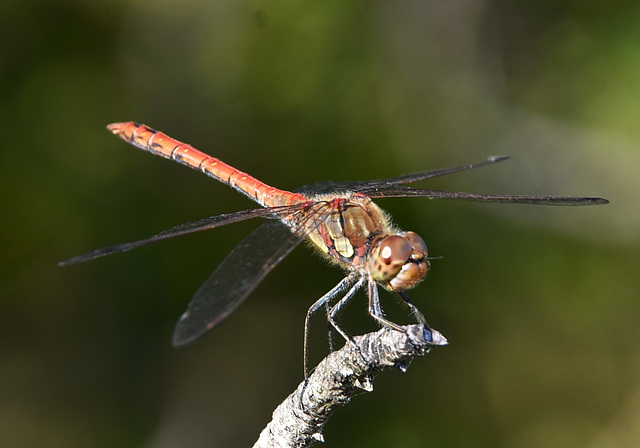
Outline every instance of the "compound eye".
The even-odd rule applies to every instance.
[[[380,246],[379,259],[385,265],[401,265],[405,263],[411,255],[412,251],[412,245],[406,238],[396,235],[385,237]]]
[[[428,252],[426,244],[422,238],[415,232],[410,231],[406,233],[406,238],[412,246],[413,250],[411,257],[414,261],[420,260],[426,257]]]
[[[392,235],[384,238],[380,243],[377,250],[377,254],[370,260],[370,271],[376,280],[385,283],[394,278],[400,271],[403,265],[408,261],[412,251],[412,247],[407,239],[398,235]]]

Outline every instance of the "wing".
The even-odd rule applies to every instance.
[[[252,209],[210,217],[176,226],[149,238],[132,242],[115,245],[95,250],[85,254],[73,257],[57,264],[60,266],[68,266],[80,263],[116,253],[120,253],[152,243],[175,237],[200,231],[206,230],[257,217],[270,218],[278,218],[280,213],[286,214],[300,209],[302,205],[296,204],[297,205],[270,208]]]
[[[477,163],[448,168],[420,172],[389,178],[375,180],[364,183],[363,188],[368,188],[372,187],[377,188],[382,188],[391,186],[411,183],[436,177],[451,174],[497,163],[508,160],[510,156],[490,156],[485,161]]]
[[[419,172],[390,178],[386,178],[367,181],[355,181],[339,182],[329,181],[310,184],[304,186],[296,190],[296,192],[321,194],[346,191],[355,192],[365,192],[374,189],[381,189],[411,183],[436,177],[451,174],[476,168],[501,162],[509,159],[509,156],[490,156],[485,161],[477,163],[448,168]]]
[[[194,295],[185,312],[177,322],[173,337],[173,346],[181,346],[194,340],[226,318],[236,307],[240,305],[270,271],[288,255],[305,237],[294,233],[281,221],[269,221],[263,224],[235,247]]]
[[[489,202],[514,203],[545,205],[576,206],[606,204],[610,202],[604,198],[596,197],[547,196],[541,195],[489,195],[459,192],[452,192],[435,190],[419,189],[399,186],[391,188],[373,188],[359,190],[361,192],[372,198],[405,197],[420,197],[448,199],[456,199]]]

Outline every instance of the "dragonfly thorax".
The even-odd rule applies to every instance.
[[[426,245],[422,238],[414,232],[401,232],[392,225],[386,213],[369,198],[358,193],[341,197],[317,198],[308,213],[319,217],[303,224],[311,241],[326,255],[349,269],[361,269],[387,289],[399,291],[410,289],[424,279],[429,268]]]
[[[423,239],[414,232],[407,232],[403,235],[399,234],[387,236],[379,240],[373,249],[369,261],[369,270],[373,278],[391,290],[401,291],[411,288],[424,279],[429,269],[429,263],[427,257],[427,248]]]
[[[316,199],[310,209],[306,211],[308,215],[315,217],[302,223],[308,236],[315,246],[335,261],[348,267],[353,266],[365,266],[373,242],[382,236],[390,233],[390,225],[386,214],[369,198],[358,194],[341,196],[331,196],[325,200],[321,197]]]

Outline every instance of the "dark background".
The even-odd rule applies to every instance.
[[[579,0],[251,1],[62,1],[4,0],[0,6],[0,194],[2,198],[0,313],[0,444],[4,447],[250,447],[275,407],[302,380],[302,332],[305,309],[340,280],[342,273],[302,247],[285,260],[226,322],[189,347],[177,351],[169,346],[173,327],[194,292],[230,250],[258,224],[250,221],[69,268],[58,268],[55,262],[103,246],[147,237],[179,223],[254,206],[246,198],[200,174],[128,146],[103,129],[109,122],[137,120],[196,146],[276,186],[291,189],[310,182],[375,178],[479,161],[493,154],[511,154],[509,162],[424,183],[433,188],[487,193],[601,195],[613,201],[605,207],[563,208],[403,199],[378,201],[402,228],[420,232],[436,257],[430,277],[410,294],[429,319],[452,343],[414,362],[407,373],[388,372],[377,377],[374,393],[357,397],[326,426],[326,447],[631,447],[640,446],[640,209],[638,205],[640,157],[640,5],[636,0],[603,2]],[[340,318],[344,327],[354,334],[375,329],[360,293]],[[327,352],[322,318],[314,319],[312,363]],[[407,314],[386,294],[382,303],[396,321],[409,322]]]

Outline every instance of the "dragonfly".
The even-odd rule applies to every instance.
[[[267,218],[265,222],[236,246],[197,291],[176,324],[172,343],[177,347],[191,342],[226,319],[280,262],[303,241],[307,240],[322,255],[344,269],[346,275],[337,285],[311,305],[306,314],[304,336],[304,372],[308,376],[307,359],[310,317],[323,308],[330,328],[336,330],[348,343],[354,340],[336,323],[336,315],[360,289],[366,288],[369,315],[383,327],[403,332],[402,327],[386,318],[380,302],[379,286],[398,297],[406,304],[418,323],[430,329],[424,316],[405,292],[422,281],[430,269],[427,244],[416,232],[400,230],[372,199],[396,197],[418,197],[508,203],[574,206],[606,204],[608,200],[598,197],[581,197],[526,195],[493,195],[414,188],[406,184],[494,164],[507,160],[509,156],[492,156],[482,162],[363,182],[326,182],[305,186],[293,192],[275,188],[221,161],[148,126],[133,121],[109,124],[106,129],[136,147],[195,169],[239,191],[262,207],[214,216],[176,226],[149,238],[99,249],[61,262],[60,266],[67,266],[126,251],[159,241],[255,218]]]

